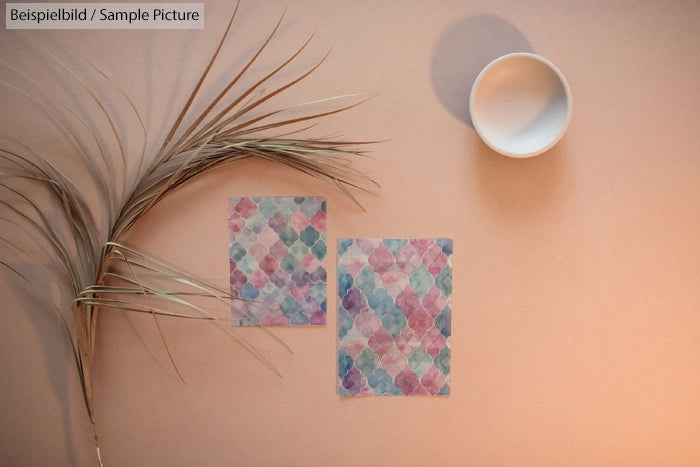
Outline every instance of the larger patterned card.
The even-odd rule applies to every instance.
[[[326,325],[326,203],[323,197],[243,197],[229,199],[229,233],[230,291],[235,298],[232,303],[232,320],[234,325]]]
[[[341,396],[404,395],[449,395],[452,273],[452,240],[443,238],[415,238],[411,239],[340,239],[338,243],[338,391]]]

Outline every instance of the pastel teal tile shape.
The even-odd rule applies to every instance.
[[[326,203],[323,197],[243,197],[229,199],[229,234],[230,290],[232,295],[244,300],[232,300],[232,323],[238,326],[259,325],[326,325]]]
[[[450,353],[452,274],[452,240],[444,238],[417,238],[413,239],[338,239],[338,392],[341,396],[446,395],[450,393]]]

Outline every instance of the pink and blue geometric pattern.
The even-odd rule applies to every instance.
[[[243,197],[229,199],[229,234],[230,288],[232,296],[244,299],[232,301],[232,320],[234,325],[242,326],[255,325],[326,325],[326,319],[326,209],[325,197]]]
[[[438,395],[449,395],[452,273],[452,240],[443,238],[419,238],[415,239],[338,239],[338,391],[341,396]]]

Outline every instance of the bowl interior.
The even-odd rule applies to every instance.
[[[515,157],[527,157],[541,153],[553,146],[562,136],[568,124],[570,113],[570,97],[568,87],[563,76],[553,65],[540,57],[530,54],[512,54],[496,60],[484,69],[475,82],[470,100],[470,110],[475,129],[486,143],[498,152]]]

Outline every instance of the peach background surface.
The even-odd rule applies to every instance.
[[[99,322],[95,388],[97,417],[105,465],[266,465],[419,466],[576,465],[700,465],[700,97],[700,3],[693,1],[331,1],[315,0],[244,2],[206,92],[213,93],[286,13],[278,37],[259,63],[264,71],[277,64],[316,30],[312,43],[285,77],[291,77],[333,49],[319,71],[280,98],[286,104],[346,93],[377,95],[356,109],[324,119],[311,134],[341,133],[346,139],[386,141],[369,147],[372,155],[353,164],[382,185],[370,193],[355,192],[365,212],[326,185],[285,168],[251,160],[224,167],[176,191],[130,233],[131,244],[227,287],[228,275],[226,205],[229,196],[320,195],[328,197],[329,283],[328,327],[275,329],[294,356],[254,328],[238,332],[260,349],[283,375],[279,378],[210,323],[163,318],[160,324],[186,385],[174,373],[151,317],[104,311]],[[340,399],[336,394],[335,240],[339,237],[411,237],[446,236],[454,239],[454,273],[451,396]],[[49,308],[3,272],[0,338],[0,465],[96,465],[91,435],[70,350]],[[152,146],[160,140],[203,68],[233,8],[226,2],[207,2],[204,31],[37,31],[31,36],[66,58],[57,40],[79,51],[100,67],[130,95],[143,114]],[[552,60],[568,78],[575,105],[569,131],[553,150],[530,160],[509,159],[489,151],[473,130],[467,109],[469,89],[479,69],[497,55],[528,50]],[[3,134],[26,139],[68,161],[69,148],[29,101],[5,87],[1,90]],[[26,36],[1,30],[0,58],[23,69],[57,95],[67,95],[66,80]],[[139,128],[128,118],[118,123],[129,135],[130,157],[139,157]],[[3,67],[2,80],[17,79]]]

